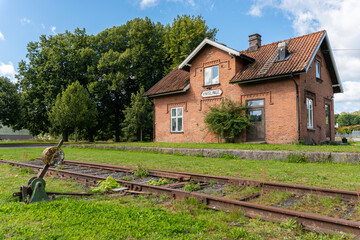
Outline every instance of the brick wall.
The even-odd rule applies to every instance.
[[[301,139],[308,143],[312,143],[314,139],[314,141],[318,143],[322,142],[326,140],[325,108],[325,104],[330,104],[330,118],[331,136],[331,140],[335,140],[334,117],[334,111],[333,92],[331,80],[329,73],[326,66],[325,60],[321,51],[319,51],[311,65],[311,66],[307,73],[300,75],[299,86],[300,84],[300,103],[301,109],[300,113],[301,123],[301,127],[300,131]],[[307,116],[306,99],[307,97],[313,99],[314,105],[314,129],[307,129]],[[319,80],[316,79],[316,59],[320,62],[321,66],[320,68],[321,72],[321,79]]]
[[[218,138],[206,130],[204,123],[204,116],[207,111],[209,105],[213,106],[219,104],[225,97],[245,104],[246,100],[255,99],[265,99],[265,134],[267,143],[274,143],[283,144],[296,142],[298,138],[297,123],[296,96],[296,90],[294,82],[290,77],[245,84],[230,84],[229,81],[242,66],[241,60],[225,52],[213,47],[207,46],[201,51],[191,63],[190,78],[190,89],[185,93],[163,96],[154,98],[155,110],[155,141],[160,142],[218,142]],[[313,76],[315,76],[315,65],[310,69],[309,73],[297,78],[297,81],[300,87],[300,101],[301,137],[305,139],[312,137],[318,140],[323,139],[325,121],[324,98],[329,91],[331,85],[323,60],[322,76],[324,76],[323,83],[318,83]],[[317,97],[317,104],[314,110],[314,126],[320,125],[323,130],[308,132],[306,128],[306,104],[304,105],[304,90],[313,91]],[[183,133],[170,133],[170,109],[173,107],[183,107]],[[204,67],[219,65],[219,73],[220,85],[204,86]],[[201,93],[210,89],[222,89],[222,96],[203,98]],[[246,132],[239,136],[239,141],[246,141]],[[333,119],[333,104],[330,99],[332,115],[330,119]]]

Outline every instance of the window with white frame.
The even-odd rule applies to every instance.
[[[171,132],[183,132],[183,107],[177,107],[175,108],[171,108]]]
[[[313,129],[313,100],[309,98],[306,98],[307,114],[307,127],[311,129]]]
[[[321,73],[320,75],[321,68],[320,70],[321,65],[319,61],[316,61],[316,78],[320,79],[321,77]]]
[[[204,75],[204,85],[208,85],[217,84],[219,83],[219,65],[205,68]]]

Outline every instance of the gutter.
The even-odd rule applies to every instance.
[[[293,79],[296,89],[296,105],[297,115],[297,119],[298,135],[298,143],[300,143],[300,121],[299,117],[300,119],[299,110],[299,88],[293,73],[291,73],[291,78]]]

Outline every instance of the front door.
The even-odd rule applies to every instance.
[[[326,138],[329,138],[329,141],[331,136],[331,131],[330,116],[330,104],[325,104],[325,115],[326,131]]]
[[[255,141],[264,141],[265,139],[265,124],[264,99],[260,99],[256,100],[251,100],[247,101],[248,113],[250,117],[251,126],[247,128],[247,140],[248,142]]]

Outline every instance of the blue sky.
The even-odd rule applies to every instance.
[[[147,16],[155,22],[170,23],[179,14],[202,15],[210,27],[218,29],[217,40],[237,50],[242,50],[248,48],[248,35],[255,33],[261,34],[263,44],[286,39],[322,29],[327,29],[331,44],[334,49],[360,49],[360,6],[360,1],[356,0],[231,0],[107,0],[71,0],[54,1],[44,0],[0,0],[0,75],[5,75],[12,79],[17,70],[18,62],[26,57],[28,41],[37,41],[42,34],[48,35],[62,33],[66,30],[73,31],[76,27],[85,28],[88,34],[96,34],[107,28],[123,24],[127,21],[137,17],[143,18]],[[335,112],[360,110],[360,50],[336,50],[334,52],[336,61],[345,92],[335,97]]]

